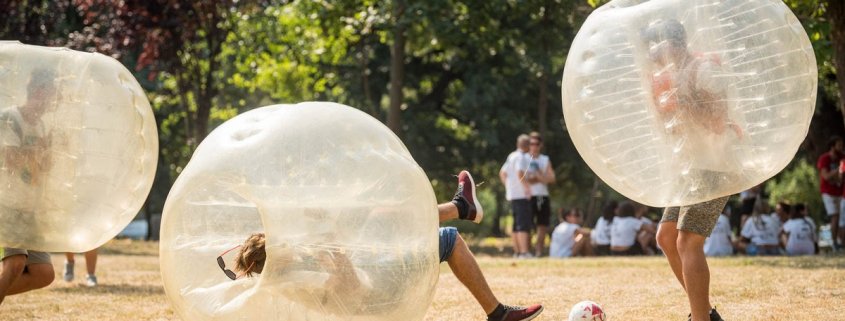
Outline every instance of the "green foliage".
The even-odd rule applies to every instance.
[[[819,189],[819,175],[817,169],[804,158],[798,158],[792,162],[789,167],[776,177],[768,181],[766,185],[766,190],[769,194],[769,202],[773,206],[780,201],[784,201],[791,204],[803,203],[806,204],[811,214],[818,219],[822,218],[825,212],[822,206]]]

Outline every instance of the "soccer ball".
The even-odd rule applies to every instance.
[[[608,319],[603,310],[597,303],[590,301],[582,301],[573,306],[570,312],[569,317],[569,321],[607,321]]]

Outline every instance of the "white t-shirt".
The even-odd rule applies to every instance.
[[[610,246],[616,246],[629,247],[635,244],[638,233],[643,225],[643,221],[634,217],[615,217],[611,229],[611,239]]]
[[[540,154],[535,160],[530,154],[526,154],[529,160],[529,166],[526,175],[535,175],[539,176],[545,173],[550,163],[550,160],[548,156],[544,154]],[[532,196],[549,196],[548,184],[544,183],[536,183],[531,185]]]
[[[815,252],[814,240],[815,234],[814,228],[810,221],[803,218],[796,219],[789,219],[783,226],[783,231],[788,234],[786,249],[787,253],[792,255],[797,254],[814,254]]]
[[[528,170],[529,162],[529,157],[527,153],[523,153],[519,149],[510,154],[502,168],[506,172],[507,176],[505,187],[506,189],[506,199],[509,201],[521,199],[527,199],[524,186],[519,175],[520,170],[524,172]]]
[[[781,226],[780,221],[776,214],[771,215],[765,215],[753,216],[747,220],[741,231],[741,236],[747,238],[751,239],[751,242],[757,245],[778,245],[779,241],[778,238]]]
[[[608,222],[604,217],[600,217],[597,222],[594,229],[591,232],[591,239],[593,244],[600,245],[610,245],[611,239],[611,234],[612,222]]]
[[[580,226],[579,225],[566,222],[561,222],[554,230],[551,235],[550,252],[550,257],[572,257],[572,248],[575,243],[575,233]]]
[[[714,228],[710,236],[706,240],[704,244],[704,253],[708,256],[718,256],[733,255],[733,246],[731,240],[731,229],[729,219],[726,215],[720,215]]]

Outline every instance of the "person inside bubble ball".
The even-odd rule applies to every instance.
[[[48,151],[50,136],[45,133],[42,117],[53,104],[58,93],[55,83],[56,76],[50,71],[45,69],[36,69],[32,73],[27,86],[27,100],[21,106],[6,108],[0,112],[0,155],[2,155],[0,170],[8,189],[15,190],[19,193],[0,192],[15,199],[11,200],[3,199],[1,211],[6,214],[12,213],[16,222],[22,226],[38,228],[32,208],[38,206],[38,201],[41,191],[39,184],[50,170],[51,164]],[[15,248],[4,248],[2,252],[2,271],[0,271],[0,303],[9,295],[17,294],[45,287],[54,281],[54,270],[48,253]],[[28,235],[36,240],[41,235]]]
[[[285,290],[293,296],[307,292],[308,300],[300,300],[307,304],[318,304],[320,309],[332,309],[336,305],[338,311],[350,311],[366,297],[369,291],[376,287],[364,269],[355,267],[345,253],[341,250],[311,250],[285,246],[280,259],[274,258],[274,262],[310,262],[324,272],[318,277],[314,274],[296,270],[298,264],[288,264],[280,269],[287,274],[294,274],[289,279],[297,279],[302,288]],[[440,227],[439,232],[439,252],[440,262],[447,262],[458,280],[462,282],[472,294],[486,314],[488,321],[512,321],[533,319],[543,311],[543,306],[538,304],[525,307],[502,305],[494,295],[466,243],[454,227]],[[469,172],[463,170],[458,176],[458,189],[452,201],[438,205],[439,222],[458,219],[480,222],[484,214],[475,194],[475,185]],[[244,243],[235,248],[241,248],[235,259],[234,271],[226,269],[222,254],[218,259],[218,264],[230,279],[237,279],[244,276],[250,277],[254,274],[261,274],[264,269],[266,258],[266,236],[262,233],[256,233],[249,236]],[[343,297],[338,297],[335,293],[344,293]]]
[[[723,180],[728,178],[722,171],[732,165],[727,156],[731,140],[742,139],[743,133],[742,128],[728,117],[727,92],[728,83],[719,77],[722,73],[718,57],[691,53],[687,47],[685,28],[679,21],[672,19],[654,21],[641,32],[644,43],[648,46],[649,56],[654,66],[651,89],[658,116],[669,136],[677,139],[682,155],[688,159],[690,171],[685,179],[697,180],[712,179]],[[680,207],[666,207],[656,235],[658,244],[664,252],[672,270],[688,296],[691,311],[689,321],[723,320],[710,303],[709,295],[710,273],[703,249],[706,237],[710,235],[728,199],[726,196],[696,204]]]

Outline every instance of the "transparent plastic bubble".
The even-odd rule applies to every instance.
[[[293,105],[273,105],[246,112],[222,124],[202,142],[172,188],[165,207],[161,233],[161,268],[166,292],[179,314],[187,320],[421,320],[431,300],[439,272],[436,200],[428,178],[398,138],[380,122],[359,110],[334,103],[310,102]],[[265,232],[267,257],[260,274],[231,280],[218,265],[217,256],[242,243],[254,232]],[[222,257],[226,268],[234,271],[237,248]]]
[[[107,56],[64,49],[25,45],[18,42],[2,41],[0,45],[0,245],[42,251],[83,252],[97,247],[115,236],[135,217],[150,191],[157,163],[158,140],[153,113],[144,93],[131,73],[117,61]]]
[[[816,99],[817,75],[815,56],[807,35],[791,11],[779,0],[614,0],[597,9],[590,15],[577,35],[568,56],[563,79],[563,110],[567,128],[580,154],[599,177],[620,193],[636,201],[653,206],[689,205],[736,193],[756,185],[775,175],[789,163],[807,134]]]

